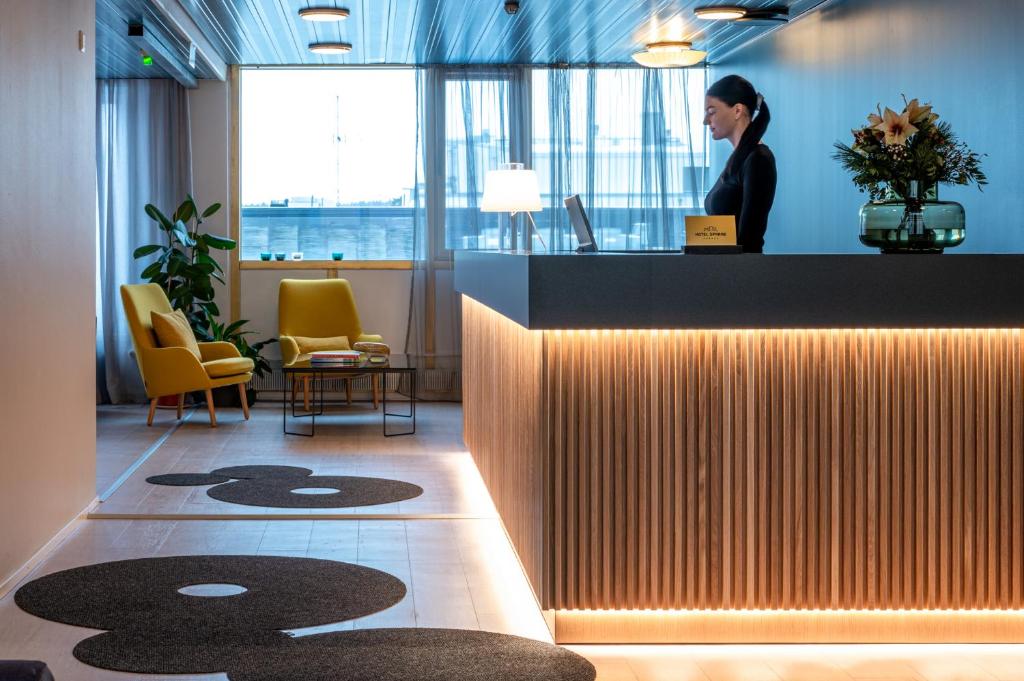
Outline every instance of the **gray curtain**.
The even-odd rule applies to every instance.
[[[420,394],[428,399],[441,400],[459,400],[461,396],[457,299],[451,281],[450,255],[444,247],[446,154],[445,146],[446,96],[447,79],[443,68],[431,67],[417,70],[417,164],[414,197],[413,264],[410,285],[410,300],[405,351],[421,372]]]
[[[159,241],[159,229],[144,213],[144,204],[153,203],[169,214],[191,189],[191,157],[188,92],[175,82],[168,80],[97,80],[97,123],[97,302],[97,391],[102,400],[115,403],[144,401],[145,393],[135,361],[131,355],[131,337],[121,305],[119,287],[126,283],[139,283],[143,265],[133,259],[133,252],[138,246]]]

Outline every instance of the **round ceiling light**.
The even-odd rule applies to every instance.
[[[311,52],[318,54],[335,55],[348,53],[352,51],[352,44],[343,42],[321,42],[317,43],[311,43],[307,46]]]
[[[698,18],[708,20],[735,20],[746,16],[747,10],[741,7],[735,6],[707,6],[694,8],[694,13]]]
[[[344,8],[321,7],[302,8],[298,12],[299,17],[307,21],[322,22],[336,22],[344,20],[348,18],[350,14],[349,10]]]
[[[643,66],[653,68],[685,67],[695,65],[703,61],[707,54],[705,51],[693,50],[690,41],[663,41],[648,44],[645,50],[634,53],[632,59]]]

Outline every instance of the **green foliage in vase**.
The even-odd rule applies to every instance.
[[[209,331],[212,340],[230,342],[237,348],[242,356],[252,359],[254,363],[254,372],[259,378],[272,372],[270,364],[261,354],[262,348],[269,344],[277,342],[277,338],[273,338],[250,344],[245,337],[253,332],[242,329],[250,320],[238,320],[229,324],[220,324],[212,320]]]
[[[142,271],[141,277],[149,282],[158,284],[164,289],[173,308],[183,310],[197,338],[202,341],[212,341],[209,331],[211,321],[221,313],[215,301],[214,280],[225,284],[221,265],[210,255],[213,250],[229,251],[236,248],[236,241],[227,238],[204,233],[201,229],[202,222],[221,208],[221,203],[214,203],[200,213],[192,196],[188,195],[169,218],[151,203],[145,206],[145,213],[156,222],[166,237],[166,244],[153,244],[136,248],[134,258],[139,259],[159,253],[159,257]]]
[[[953,133],[949,124],[938,120],[930,105],[920,105],[917,99],[905,102],[905,106],[899,114],[888,108],[868,115],[868,125],[852,130],[854,142],[850,145],[837,142],[833,156],[853,177],[854,184],[874,200],[881,200],[891,191],[900,197],[908,197],[911,181],[917,181],[922,196],[938,184],[968,185],[974,183],[980,188],[988,182],[980,166],[982,156],[972,151]]]

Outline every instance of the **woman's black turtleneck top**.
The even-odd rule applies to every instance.
[[[766,145],[758,144],[747,156],[738,172],[723,172],[705,199],[705,210],[708,215],[732,215],[736,217],[737,241],[745,253],[762,253],[769,212],[773,204],[777,180],[775,160],[771,151]]]

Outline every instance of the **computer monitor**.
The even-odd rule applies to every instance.
[[[577,238],[579,245],[575,251],[579,253],[586,252],[597,252],[598,248],[594,239],[593,232],[579,195],[575,194],[564,199],[564,203]]]

